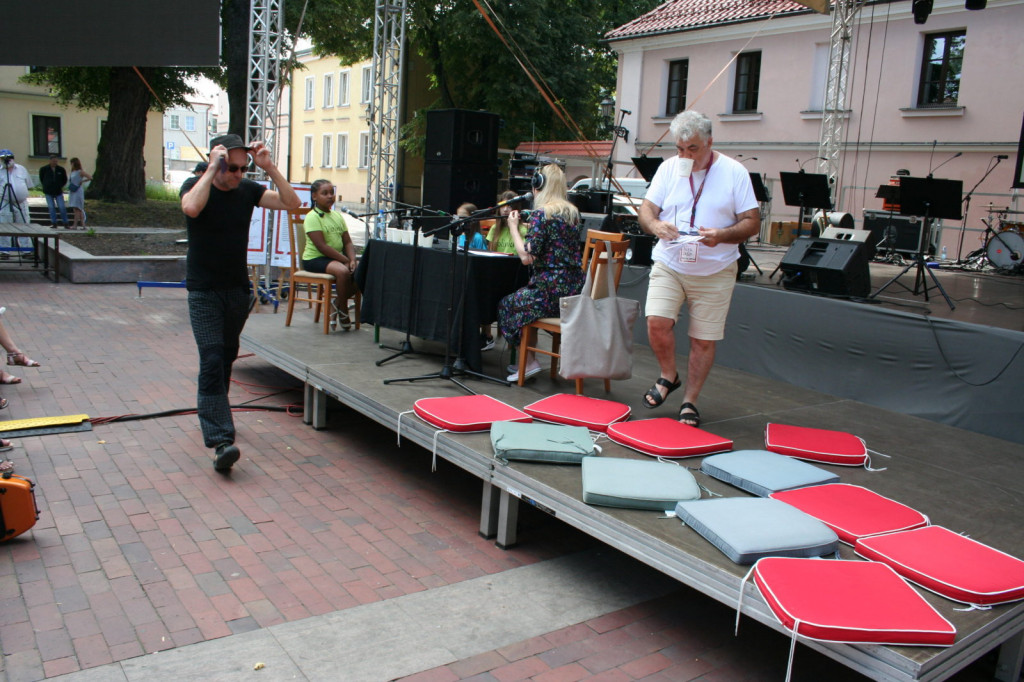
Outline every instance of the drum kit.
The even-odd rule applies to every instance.
[[[1011,210],[1007,207],[999,207],[990,203],[987,207],[988,219],[982,221],[986,226],[985,234],[986,240],[983,246],[965,257],[965,264],[973,269],[981,270],[987,265],[1008,273],[1024,275],[1024,211]],[[1010,216],[1021,216],[1021,220],[1015,220]]]

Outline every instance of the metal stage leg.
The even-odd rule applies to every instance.
[[[307,382],[304,385],[304,398],[303,423],[309,425],[311,424],[315,430],[320,430],[326,428],[326,417],[328,396],[323,390]]]
[[[483,487],[481,513],[481,521],[479,534],[486,539],[492,539],[497,535],[499,522],[500,492],[500,488],[496,487],[488,480],[483,480]]]
[[[496,546],[502,549],[509,549],[517,543],[517,529],[519,502],[519,498],[512,494],[507,490],[501,488]]]
[[[1018,682],[1024,670],[1024,632],[1019,632],[1018,634],[1001,644],[994,679],[1000,682]]]

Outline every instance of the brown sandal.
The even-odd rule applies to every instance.
[[[30,358],[22,352],[7,353],[7,366],[41,367],[40,363],[37,362]]]

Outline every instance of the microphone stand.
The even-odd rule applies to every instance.
[[[962,247],[970,206],[971,198],[974,192],[995,169],[1002,160],[997,154],[995,163],[990,167],[976,184],[966,195],[963,200],[964,204],[963,214],[963,218],[958,241],[957,254],[957,258],[955,265],[960,266],[964,262],[961,257]]]
[[[507,381],[468,369],[461,355],[462,332],[465,310],[465,292],[468,285],[470,258],[468,247],[464,257],[463,280],[457,309],[455,299],[458,244],[457,236],[463,232],[462,226],[492,212],[494,207],[480,210],[464,218],[457,218],[449,223],[425,232],[424,237],[446,229],[450,230],[450,272],[449,305],[446,314],[446,338],[444,364],[438,372],[412,377],[389,379],[382,381],[386,385],[397,382],[412,382],[431,379],[442,379],[450,381],[474,396],[476,392],[458,380],[457,376],[467,375],[508,386],[512,385]],[[453,333],[459,340],[459,350],[453,351]]]
[[[403,355],[418,353],[413,347],[411,341],[411,331],[417,308],[418,298],[415,294],[419,260],[418,242],[420,233],[413,222],[413,258],[410,278],[409,305],[407,316],[405,338],[398,347],[389,346],[382,343],[378,347],[388,350],[397,351],[387,357],[375,362],[375,366],[381,366],[390,361]],[[442,212],[415,206],[400,204],[434,215],[444,215]],[[401,214],[407,208],[399,208],[387,213],[398,213],[401,220]]]

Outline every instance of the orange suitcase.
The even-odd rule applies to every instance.
[[[7,472],[0,477],[0,541],[7,541],[25,532],[34,526],[39,517],[39,511],[36,505],[34,489],[35,484],[29,479]]]

